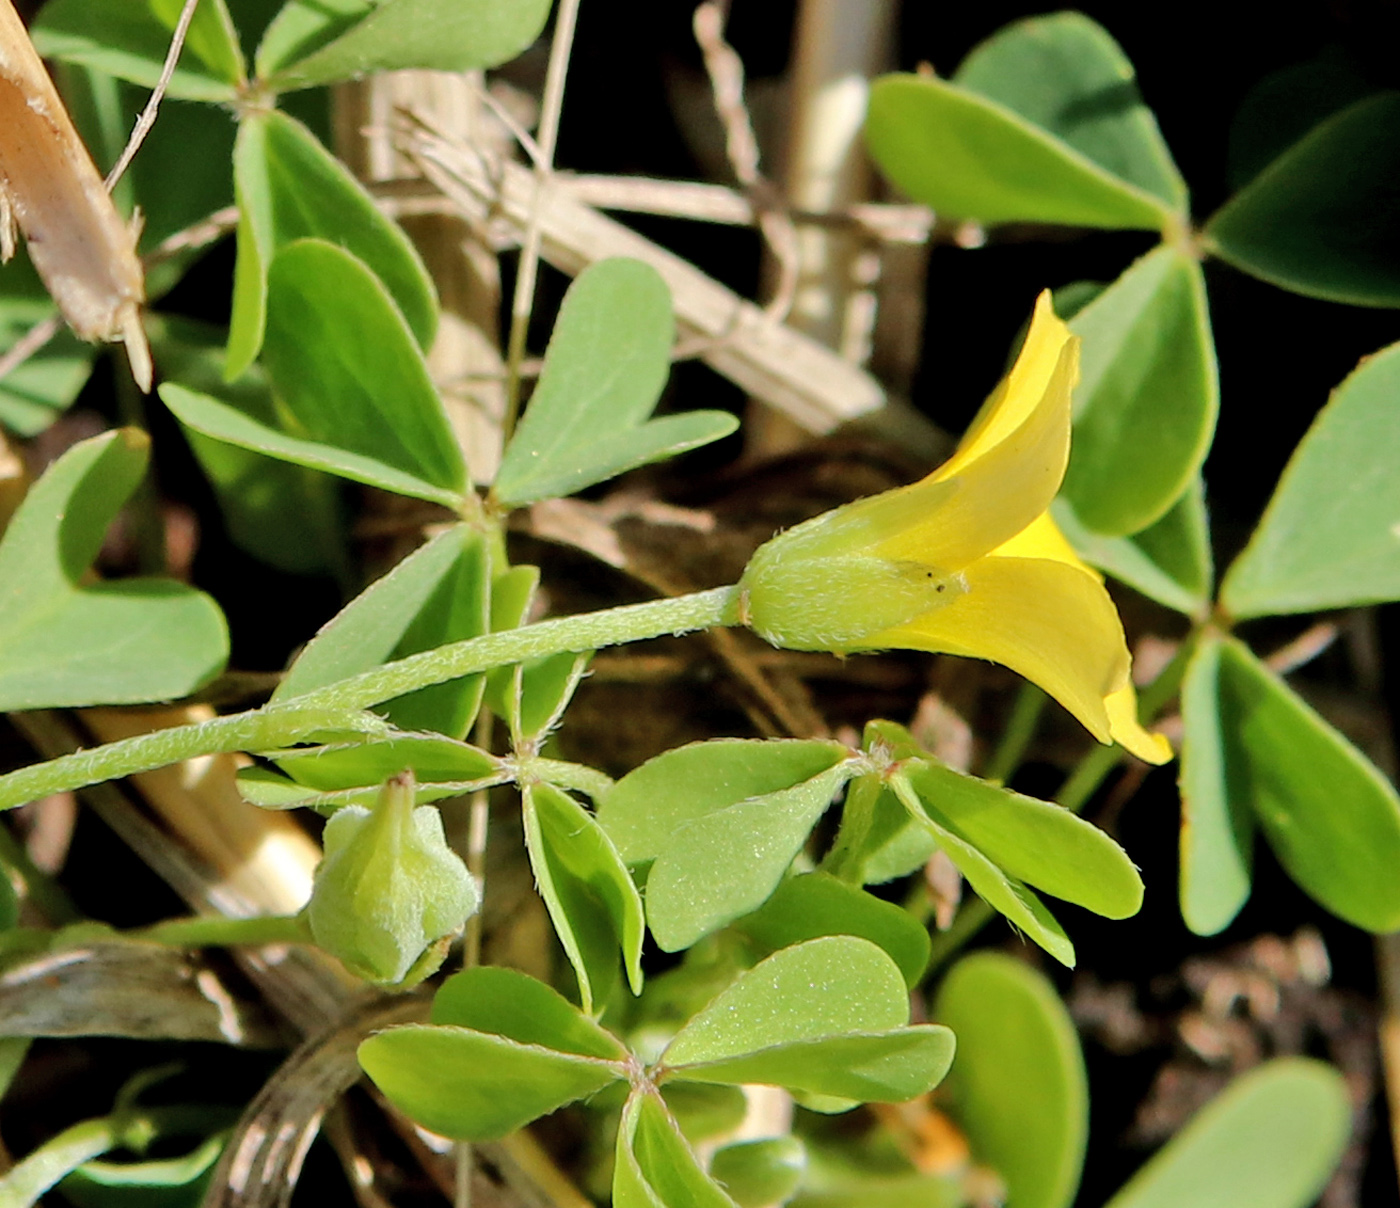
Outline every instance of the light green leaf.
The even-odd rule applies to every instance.
[[[1007,222],[1038,222],[1072,226],[1158,230],[1173,218],[1173,210],[1158,198],[1117,177],[1052,134],[1037,127],[1006,106],[946,81],[911,75],[889,75],[876,80],[871,89],[865,134],[872,157],[888,178],[913,199],[950,218],[973,219],[988,225]]]
[[[316,441],[294,436],[263,423],[221,400],[169,382],[158,386],[159,397],[182,424],[214,440],[291,463],[411,497],[424,499],[454,509],[461,505],[461,493],[443,489],[414,474],[404,472],[375,458]]]
[[[767,954],[800,942],[829,935],[848,935],[862,937],[878,945],[897,963],[909,987],[917,985],[927,965],[931,945],[927,930],[905,911],[828,874],[819,872],[786,878],[760,910],[739,920],[735,926],[751,938]]]
[[[359,77],[375,72],[409,68],[459,72],[496,66],[518,56],[538,38],[551,9],[551,0],[517,0],[503,5],[494,0],[385,0],[376,7],[358,5],[369,13],[352,25],[345,20],[354,7],[343,0],[327,5],[314,5],[302,0],[294,0],[293,13],[279,15],[257,55],[259,75],[270,74],[269,87],[280,90],[310,87]],[[296,10],[318,10],[326,9],[327,28],[319,29]],[[283,23],[297,22],[290,32]],[[327,42],[327,31],[338,35]]]
[[[116,5],[105,0],[49,0],[31,33],[41,55],[93,68],[151,89],[156,86],[183,3],[172,0],[124,0]],[[245,79],[243,57],[224,0],[201,0],[193,18],[180,60],[169,82],[168,95],[174,99],[232,102]]]
[[[565,793],[549,784],[526,785],[522,789],[526,844],[539,889],[577,978],[584,1010],[589,1013],[602,1004],[616,973],[619,947],[632,991],[642,992],[641,950],[645,931],[641,898],[612,842],[590,813]]]
[[[750,799],[685,823],[671,832],[645,883],[647,921],[660,948],[675,952],[761,905],[774,891],[837,791],[857,770],[853,762],[843,762],[811,779],[780,791]]]
[[[461,972],[447,979],[434,996],[431,1019],[434,1024],[460,1027],[504,1037],[521,1044],[538,1046],[560,1052],[614,1061],[626,1061],[628,1054],[620,1042],[551,988],[524,973],[507,968],[478,966]]]
[[[1081,524],[1067,500],[1060,498],[1051,506],[1054,520],[1081,558],[1154,600],[1194,619],[1209,613],[1213,591],[1213,565],[1203,482],[1197,477],[1161,520],[1129,537],[1108,537],[1094,532]]]
[[[1251,810],[1283,867],[1306,892],[1342,919],[1376,933],[1400,928],[1400,804],[1391,783],[1358,751],[1240,643],[1232,639],[1220,643],[1218,683],[1224,785],[1208,787],[1226,798],[1231,814],[1243,807]]]
[[[666,458],[729,434],[737,425],[733,417],[720,412],[694,412],[649,422],[668,376],[674,327],[669,289],[656,269],[640,261],[616,257],[589,266],[571,285],[557,319],[538,384],[498,472],[493,492],[504,504],[517,505],[568,494],[641,465]]]
[[[284,0],[267,26],[257,47],[255,58],[255,74],[264,81],[280,67],[310,55],[351,29],[374,9],[376,0]]]
[[[1070,461],[1062,490],[1084,526],[1110,536],[1122,536],[1145,528],[1163,517],[1197,474],[1212,440],[1218,407],[1218,380],[1203,277],[1198,261],[1164,245],[1140,259],[1070,321],[1071,330],[1081,338],[1081,380],[1075,392],[1074,430]]]
[[[1393,471],[1400,458],[1400,428],[1395,421],[1395,401],[1400,392],[1400,344],[1392,345],[1368,358],[1339,385],[1295,451],[1247,548],[1228,571],[1220,594],[1225,607],[1236,618],[1300,612],[1400,599],[1400,477]]]
[[[1230,753],[1235,741],[1224,730],[1220,678],[1221,642],[1216,639],[1204,639],[1192,655],[1183,680],[1181,702],[1184,737],[1181,754],[1180,789],[1182,808],[1179,896],[1182,917],[1193,933],[1210,936],[1223,930],[1233,920],[1250,896],[1255,826],[1248,790]]]
[[[84,1164],[57,1185],[63,1197],[78,1208],[148,1208],[182,1208],[199,1203],[228,1137],[226,1133],[219,1133],[209,1137],[187,1154],[178,1157],[132,1162],[92,1161]]]
[[[183,429],[197,461],[214,489],[225,525],[234,544],[280,570],[297,574],[333,569],[344,575],[344,537],[339,515],[337,479],[209,437],[191,428]],[[256,366],[234,383],[225,384],[223,338],[219,329],[169,316],[147,315],[146,326],[155,361],[162,376],[221,401],[266,425],[276,426],[276,412],[267,378]]]
[[[1136,913],[1142,904],[1143,885],[1137,870],[1121,847],[1101,830],[1060,806],[1031,798],[928,761],[911,761],[903,773],[923,804],[923,812],[973,846],[1012,877],[1109,918],[1126,918]]]
[[[779,951],[741,975],[677,1033],[663,1054],[662,1062],[669,1068],[728,1060],[765,1049],[852,1033],[882,1032],[905,1026],[909,1017],[908,991],[897,965],[876,945],[856,937],[836,936],[813,940]]]
[[[806,1147],[798,1137],[784,1136],[736,1143],[721,1147],[715,1153],[711,1163],[711,1175],[741,1208],[760,1208],[785,1202],[797,1190],[806,1167]]]
[[[414,620],[433,599],[443,582],[455,582],[454,570],[464,558],[483,545],[481,536],[465,526],[456,526],[437,535],[361,593],[320,630],[295,661],[272,696],[273,702],[283,702],[372,668],[387,661],[404,640]]]
[[[1088,1084],[1083,1058],[1073,1022],[1050,981],[1023,962],[996,952],[981,952],[960,960],[943,981],[930,1014],[955,1032],[959,1050],[945,1088],[950,1109],[971,1143],[973,1160],[993,1168],[1007,1182],[1007,1200],[1021,1208],[1069,1208],[1078,1189],[1088,1136]]]
[[[109,526],[146,471],[149,439],[136,428],[110,432],[76,444],[47,470],[30,490],[0,542],[0,583],[7,585],[0,606],[0,710],[156,701],[185,695],[211,679],[224,665],[228,652],[227,628],[220,610],[209,596],[168,579],[140,578],[81,586]]]
[[[691,1143],[731,1135],[742,1123],[747,1113],[747,1101],[741,1088],[718,1084],[693,1083],[674,1081],[661,1088],[668,1109],[683,1135]]]
[[[1244,271],[1296,293],[1354,305],[1400,307],[1400,256],[1390,235],[1400,221],[1400,196],[1393,186],[1400,164],[1400,93],[1386,92],[1356,102],[1321,123],[1263,170],[1208,221],[1205,230],[1206,249]]]
[[[725,739],[686,745],[656,756],[618,781],[598,804],[598,819],[628,864],[643,864],[654,860],[666,847],[672,832],[684,823],[713,814],[744,801],[788,789],[821,775],[848,757],[850,752],[839,743],[814,740],[755,740]]]
[[[1183,215],[1187,208],[1187,191],[1154,118],[1138,91],[1134,68],[1112,37],[1095,22],[1080,12],[1061,12],[1012,23],[972,50],[953,77],[956,84],[998,102],[1039,128],[1049,132],[1117,178],[1131,184]]]
[[[629,1097],[619,1126],[612,1196],[613,1208],[735,1208],[734,1203],[705,1173],[660,1098],[654,1092],[638,1090]]]
[[[872,1033],[849,1033],[808,1041],[797,1041],[707,1063],[689,1064],[670,1071],[674,1077],[701,1082],[779,1085],[804,1096],[803,1105],[813,1111],[843,1111],[858,1102],[905,1102],[931,1090],[944,1078],[954,1058],[954,1033],[938,1025],[919,1025]]]
[[[924,826],[977,893],[1015,927],[1068,967],[1074,967],[1075,956],[1073,946],[1062,928],[1035,894],[1019,880],[1003,871],[1000,867],[952,830],[949,821],[923,801],[905,776],[895,775],[889,782],[914,819]]]
[[[415,1025],[385,1030],[364,1041],[357,1050],[361,1066],[394,1106],[428,1129],[454,1139],[476,1141],[499,1138],[574,1100],[588,1097],[626,1074],[621,1064],[557,1051],[459,1027]]]
[[[1337,1071],[1319,1062],[1297,1057],[1272,1060],[1237,1079],[1225,1092],[1205,1107],[1115,1195],[1106,1208],[1303,1208],[1313,1203],[1343,1154],[1350,1132],[1351,1110],[1345,1083]]]
[[[385,739],[368,739],[362,742],[299,748],[275,753],[272,757],[298,783],[317,789],[333,791],[357,787],[379,787],[387,778],[409,769],[420,783],[476,781],[504,775],[502,761],[485,751],[438,734],[397,734]]]
[[[420,258],[403,230],[383,215],[365,190],[304,125],[284,113],[269,110],[242,118],[234,152],[235,193],[240,212],[238,246],[226,373],[234,378],[249,366],[262,346],[269,305],[267,276],[272,262],[289,243],[306,238],[325,239],[359,260],[383,283],[403,318],[378,320],[391,328],[384,336],[396,344],[399,329],[405,321],[419,347],[426,350],[435,335],[438,314],[435,288]]]

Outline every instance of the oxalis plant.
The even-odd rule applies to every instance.
[[[1400,305],[1400,280],[1359,242],[1327,233],[1388,186],[1366,175],[1367,150],[1396,108],[1392,94],[1363,97],[1278,147],[1221,210],[1200,225],[1151,112],[1134,96],[1108,109],[1086,101],[1134,76],[1109,34],[1073,12],[1012,25],[975,50],[954,78],[892,75],[872,84],[866,138],[876,165],[908,197],[958,221],[1154,232],[1161,240],[1114,281],[1040,294],[1003,377],[951,455],[919,481],[830,510],[773,536],[729,586],[539,620],[540,571],[509,560],[510,515],[717,441],[737,427],[728,412],[654,414],[677,346],[671,294],[659,270],[638,258],[602,258],[577,273],[558,311],[539,374],[491,483],[474,483],[427,359],[440,319],[434,283],[409,238],[290,108],[304,91],[393,68],[484,69],[534,43],[550,14],[548,0],[295,0],[255,18],[212,0],[49,0],[33,30],[38,49],[65,65],[68,96],[109,117],[127,85],[156,86],[177,24],[185,47],[167,86],[182,139],[202,130],[214,149],[172,199],[139,171],[123,199],[146,208],[147,339],[163,404],[185,432],[240,545],[281,569],[352,573],[334,510],[335,478],[445,508],[427,539],[310,637],[263,705],[84,749],[0,775],[0,809],[209,755],[246,753],[237,789],[254,806],[324,815],[323,855],[306,908],[281,918],[172,921],[139,936],[167,946],[311,944],[378,989],[433,995],[419,1018],[364,1037],[357,1059],[384,1099],[418,1125],[457,1142],[490,1142],[578,1103],[592,1190],[621,1208],[783,1204],[1069,1206],[1079,1186],[1089,1120],[1083,1055],[1053,983],[1029,963],[993,951],[953,957],[995,915],[1064,967],[1075,948],[1041,894],[1117,920],[1138,912],[1145,886],[1125,850],[1077,814],[1119,762],[1182,763],[1181,916],[1198,935],[1220,933],[1250,897],[1252,850],[1261,838],[1304,892],[1349,924],[1379,934],[1400,928],[1400,800],[1386,777],[1234,633],[1238,623],[1400,599],[1394,395],[1400,390],[1400,346],[1380,350],[1341,383],[1302,442],[1247,544],[1216,586],[1201,471],[1214,431],[1219,391],[1202,264],[1210,256],[1307,296],[1377,306]],[[551,745],[596,650],[646,639],[741,626],[783,649],[856,656],[893,649],[944,653],[1003,664],[1027,682],[982,778],[943,763],[900,719],[870,719],[857,746],[826,738],[714,738],[663,751],[617,780]],[[226,667],[228,629],[209,595],[161,577],[98,581],[89,573],[111,523],[143,480],[150,441],[131,425],[74,444],[31,485],[0,540],[0,707],[17,711],[177,700],[206,687]],[[1318,1061],[1285,1057],[1239,1078],[1113,1197],[1112,1207],[1309,1204],[1341,1158],[1352,1109],[1341,1076]],[[517,793],[529,866],[572,976],[553,986],[514,969],[458,961],[453,946],[492,892],[449,842],[437,804],[510,786]],[[75,1125],[0,1178],[0,1205],[29,1204],[60,1179],[112,1178],[93,1157],[176,1131],[139,1079],[105,1119]],[[179,236],[226,199],[235,205],[237,259],[226,331],[160,314],[159,299],[188,267]],[[76,395],[96,352],[63,336],[0,384],[0,417],[21,436],[37,433]],[[1008,789],[1049,699],[1097,740],[1051,802]],[[1163,669],[1139,685],[1106,574],[1179,615],[1183,635]],[[952,1163],[923,1160],[885,1107],[862,1130],[822,1122],[868,1103],[948,1112],[968,1152]],[[956,870],[974,893],[939,932],[887,890],[937,860]],[[175,1169],[149,1161],[127,1182],[200,1194],[228,1121],[200,1117],[201,1145]],[[0,273],[7,341],[53,312],[22,259]],[[757,1087],[778,1087],[803,1110],[788,1130],[734,1141]],[[11,900],[6,959],[17,962],[95,933],[19,929]],[[18,850],[2,856],[33,893],[44,883]],[[1180,707],[1178,750],[1153,725]]]

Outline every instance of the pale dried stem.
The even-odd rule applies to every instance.
[[[726,134],[726,153],[736,177],[747,192],[755,219],[777,266],[779,275],[772,297],[764,309],[776,322],[784,322],[793,305],[800,272],[800,260],[796,229],[791,217],[782,209],[776,187],[761,174],[759,147],[744,96],[745,76],[742,61],[723,35],[728,6],[708,0],[695,8],[692,27],[709,76],[715,109]]]
[[[512,316],[507,353],[506,407],[503,426],[507,441],[514,428],[520,408],[520,366],[525,356],[525,345],[535,292],[541,244],[541,208],[552,171],[568,67],[575,31],[580,0],[561,0],[556,17],[541,111],[533,197],[525,228],[512,303]]]
[[[173,33],[159,79],[135,125],[125,148],[104,182],[109,193],[122,177],[154,125],[160,105],[177,65],[189,28],[199,0],[186,0]]]

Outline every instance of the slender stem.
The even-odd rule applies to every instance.
[[[109,193],[122,177],[153,126],[161,103],[177,65],[189,28],[199,0],[186,0],[172,35],[160,77],[132,132],[125,149],[106,179],[105,185]]]
[[[307,925],[301,915],[284,916],[260,916],[241,918],[203,917],[170,920],[128,933],[129,938],[153,942],[172,947],[191,948],[245,946],[312,942]]]
[[[984,769],[982,775],[986,779],[1004,783],[1009,780],[1019,766],[1034,735],[1048,699],[1044,691],[1026,680],[1022,685],[1000,741]]]
[[[561,0],[557,14],[545,84],[538,140],[538,157],[535,162],[535,190],[520,255],[512,303],[512,323],[508,338],[506,396],[503,431],[507,441],[513,432],[520,406],[520,368],[524,358],[526,337],[534,298],[540,253],[542,200],[553,166],[569,60],[572,48],[580,0]]]
[[[552,620],[462,641],[409,657],[281,703],[204,722],[157,731],[69,755],[0,776],[0,809],[10,808],[41,797],[215,753],[274,750],[341,723],[362,710],[426,686],[557,653],[587,651],[638,640],[738,623],[738,587],[730,587]]]

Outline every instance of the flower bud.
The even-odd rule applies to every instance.
[[[330,818],[323,835],[324,857],[316,872],[307,916],[315,942],[361,976],[378,983],[401,984],[412,975],[416,981],[432,972],[445,954],[447,938],[460,931],[479,903],[478,887],[461,859],[448,846],[437,809],[415,806],[413,774],[406,772],[387,780],[373,809],[349,805]]]

